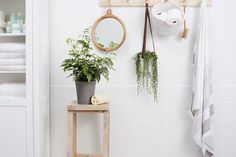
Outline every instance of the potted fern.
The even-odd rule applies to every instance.
[[[72,76],[74,78],[76,86],[78,104],[90,104],[90,100],[93,95],[94,95],[95,91],[96,82],[99,82],[102,76],[106,79],[108,80],[109,78],[109,70],[114,68],[113,67],[113,62],[111,58],[106,57],[102,57],[90,52],[93,50],[91,46],[91,36],[90,29],[85,29],[78,39],[76,40],[77,39],[68,38],[66,41],[70,48],[69,53],[69,58],[65,59],[62,64],[61,66],[63,67],[64,72],[70,72],[70,75],[68,77]]]

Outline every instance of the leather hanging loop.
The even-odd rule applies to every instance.
[[[149,27],[152,41],[152,44],[154,52],[156,52],[155,44],[153,32],[152,27],[150,15],[149,9],[147,9],[147,15],[149,23]]]
[[[145,3],[145,18],[144,22],[145,20],[144,29],[143,40],[142,53],[144,53],[146,49],[146,45],[147,31],[147,19],[148,17],[147,16],[148,12],[147,14],[148,7],[148,3]]]
[[[145,53],[146,49],[147,35],[147,26],[149,22],[150,35],[151,34],[153,48],[154,52],[156,52],[154,38],[152,28],[150,16],[149,10],[149,6],[148,3],[145,3],[145,22],[144,27],[143,42],[142,53]]]

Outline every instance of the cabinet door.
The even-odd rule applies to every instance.
[[[26,157],[26,123],[25,108],[23,107],[0,107],[0,156],[3,157]]]

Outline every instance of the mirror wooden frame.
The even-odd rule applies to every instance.
[[[125,25],[120,18],[112,14],[112,11],[109,9],[108,9],[106,14],[98,19],[97,19],[92,28],[92,33],[91,31],[92,37],[93,42],[97,49],[98,48],[100,50],[107,52],[112,52],[120,48],[123,44],[126,38],[126,29]],[[121,41],[117,46],[113,48],[109,48],[103,47],[97,42],[95,34],[96,34],[96,29],[99,23],[105,19],[109,19],[107,18],[112,18],[118,21],[121,25],[123,29],[123,37]]]

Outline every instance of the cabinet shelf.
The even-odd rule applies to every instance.
[[[20,97],[4,96],[0,96],[0,107],[6,106],[13,107],[22,107],[26,106],[26,97]]]
[[[0,71],[0,74],[25,74],[27,72],[25,71]]]
[[[16,33],[18,34],[12,33],[0,33],[0,37],[25,37],[25,33]]]

